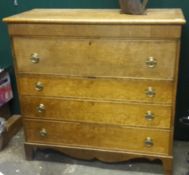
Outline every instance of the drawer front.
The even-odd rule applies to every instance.
[[[17,67],[19,72],[24,72],[48,74],[48,73],[66,75],[86,76],[105,77],[139,77],[165,79],[174,79],[175,62],[177,51],[177,42],[169,40],[132,40],[110,39],[76,39],[56,37],[47,38],[45,37],[28,38],[22,37],[14,37],[13,40],[15,54],[17,62]]]
[[[124,103],[114,102],[101,102],[97,101],[66,99],[64,98],[60,99],[36,97],[26,96],[22,96],[21,101],[22,111],[23,117],[27,118],[48,119],[55,120],[78,121],[109,124],[121,125],[150,127],[159,128],[170,128],[172,111],[170,106],[150,105]]]
[[[165,130],[158,130],[142,129],[122,127],[116,127],[108,125],[99,125],[82,123],[62,122],[52,122],[37,120],[25,120],[24,122],[26,138],[27,142],[48,144],[59,145],[59,144],[64,145],[78,146],[94,148],[116,150],[135,151],[149,153],[165,154],[169,154],[169,144],[171,137],[170,132]]]
[[[23,75],[18,78],[20,87],[20,91],[21,95],[29,95],[44,96],[65,97],[88,98],[108,100],[117,100],[134,101],[154,103],[164,103],[171,104],[173,101],[173,90],[174,86],[172,81],[153,81],[143,80],[121,79],[97,79],[67,78],[51,76],[39,76],[41,75],[31,76]]]

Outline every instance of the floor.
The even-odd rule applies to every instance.
[[[148,163],[143,161],[143,162],[130,161],[122,163],[112,164],[106,164],[99,161],[83,161],[70,158],[63,155],[57,152],[51,151],[38,151],[33,161],[26,161],[24,155],[24,151],[23,144],[24,140],[22,131],[20,131],[11,141],[7,147],[2,151],[0,153],[0,175],[163,175],[163,168],[160,162]],[[175,156],[174,163],[174,175],[189,175],[189,163],[187,163],[187,155],[189,151],[189,142],[184,142],[176,141],[174,147],[174,152]]]

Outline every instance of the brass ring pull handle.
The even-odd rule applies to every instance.
[[[154,97],[156,94],[155,88],[154,90],[152,87],[148,87],[145,91],[146,95],[149,97]]]
[[[144,142],[145,146],[149,148],[153,146],[154,144],[152,138],[148,137],[147,137]]]
[[[42,91],[44,87],[43,83],[41,82],[37,82],[35,85],[35,89],[38,91]]]
[[[35,64],[39,63],[40,59],[39,55],[37,54],[39,53],[33,53],[31,56],[31,61],[34,65]]]
[[[146,63],[147,67],[151,68],[155,68],[157,65],[157,60],[153,57],[149,57],[146,61]]]
[[[37,109],[37,112],[40,113],[44,112],[45,110],[45,105],[43,104],[39,104],[36,109]]]
[[[44,127],[42,130],[41,128],[40,135],[40,136],[45,137],[49,136],[48,135],[48,133]]]
[[[151,111],[147,111],[145,115],[146,120],[149,120],[150,121],[154,119],[155,118],[153,113]]]

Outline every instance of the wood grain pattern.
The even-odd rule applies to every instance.
[[[52,148],[78,158],[93,159],[110,162],[120,161],[144,157],[151,160],[160,159],[163,163],[166,175],[172,175],[173,146],[173,135],[179,59],[180,38],[182,25],[185,21],[182,11],[178,9],[149,9],[146,15],[141,16],[120,14],[118,9],[114,10],[97,9],[66,9],[36,9],[4,19],[9,25],[9,33],[13,41],[13,52],[20,99],[21,103],[26,138],[25,149],[27,159],[32,160],[36,148]],[[154,120],[146,122],[143,115],[147,110],[152,110],[155,116]],[[157,61],[155,68],[148,68],[145,61],[150,57],[154,57]],[[38,64],[31,64],[31,53],[38,53],[40,59]],[[155,97],[146,97],[145,90],[150,87],[155,91]],[[155,144],[151,147],[146,147],[143,142],[149,136]],[[38,104],[45,104],[45,111],[39,114],[35,111]],[[41,82],[44,86],[41,91],[36,91],[36,82]]]
[[[135,40],[101,39],[81,39],[62,38],[36,37],[32,38],[22,37],[14,37],[13,41],[18,70],[19,72],[40,73],[48,74],[49,72],[52,74],[75,75],[80,76],[93,76],[98,77],[102,76],[111,77],[141,77],[150,78],[169,79],[173,79],[174,75],[175,61],[177,42],[165,40]],[[146,64],[146,62],[150,56],[157,60],[157,66],[153,68],[149,68]],[[31,55],[34,53],[38,53],[40,60],[36,65],[31,62]]]
[[[173,81],[157,81],[147,80],[125,79],[96,79],[90,78],[92,79],[86,78],[70,78],[55,76],[49,76],[31,75],[33,76],[25,75],[20,75],[18,80],[20,85],[20,91],[21,95],[30,95],[45,96],[64,97],[87,98],[106,100],[134,101],[150,103],[155,104],[159,103],[164,104],[172,104],[173,100]],[[145,92],[148,87],[152,87],[156,91],[156,95],[153,97],[148,97]],[[35,87],[37,82],[41,82],[44,86],[43,91],[36,91]]]
[[[12,23],[8,25],[9,33],[9,34],[15,36],[17,35],[22,36],[53,36],[74,37],[72,36],[79,37],[98,37],[96,38],[103,37],[108,37],[112,38],[113,37],[125,39],[132,38],[138,38],[153,39],[157,38],[162,39],[179,39],[179,38],[181,34],[181,26],[179,25],[149,25],[151,24],[143,25],[133,25],[135,24],[127,25],[116,25],[108,24],[110,25],[100,24],[80,24],[76,25],[72,24],[66,24],[62,25],[58,24],[53,24],[53,25],[46,23],[48,24],[21,24],[23,23],[17,24]]]
[[[34,9],[29,11],[6,18],[4,18],[4,22],[9,23],[54,23],[52,24],[58,23],[62,24],[63,23],[72,23],[76,24],[80,23],[85,24],[107,24],[105,25],[112,24],[184,24],[185,22],[184,16],[181,10],[179,9],[149,9],[146,11],[146,15],[139,16],[137,15],[132,15],[120,14],[120,10],[118,9],[97,9],[99,10],[93,9]]]
[[[130,103],[123,103],[107,101],[102,102],[98,101],[90,100],[81,100],[61,98],[51,98],[27,96],[22,96],[21,100],[22,114],[24,117],[29,118],[44,119],[55,120],[78,121],[96,123],[121,125],[145,127],[156,128],[165,128],[169,129],[170,127],[171,112],[172,110],[171,106],[149,105]],[[154,119],[148,120],[145,118],[147,111],[151,111],[154,115]],[[40,104],[44,104],[45,110],[41,112],[38,112],[37,108]]]
[[[41,120],[24,120],[24,123],[26,135],[26,141],[28,142],[49,144],[62,145],[82,146],[83,147],[99,148],[113,150],[137,151],[138,152],[153,153],[169,155],[169,148],[170,132],[165,130],[154,130],[138,128],[116,127],[109,125],[103,125],[89,124],[66,122],[52,122]],[[154,146],[150,147],[146,147],[144,144],[146,137],[151,137],[154,142]],[[47,136],[41,136],[40,131],[44,128],[47,132]]]

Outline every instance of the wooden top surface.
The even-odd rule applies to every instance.
[[[10,17],[4,18],[3,22],[12,23],[89,23],[93,24],[97,23],[106,24],[159,24],[184,24],[185,20],[181,9],[149,9],[146,11],[146,15],[132,15],[120,14],[120,10],[118,9],[34,9],[29,11],[18,14]]]

